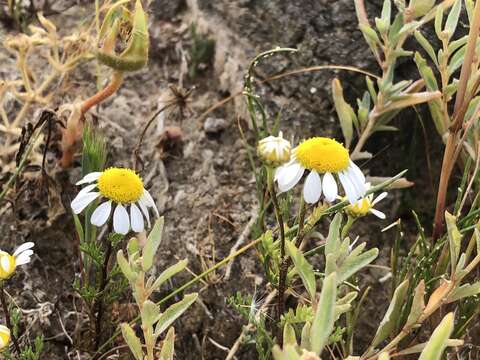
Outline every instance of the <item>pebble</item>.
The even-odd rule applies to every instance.
[[[206,134],[217,134],[225,130],[227,126],[228,125],[226,120],[222,118],[220,118],[208,117],[205,122],[203,127]]]

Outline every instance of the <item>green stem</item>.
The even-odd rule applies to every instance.
[[[347,221],[347,223],[343,226],[341,234],[341,238],[344,239],[347,235],[351,227],[355,221],[356,219],[353,217],[349,215]]]

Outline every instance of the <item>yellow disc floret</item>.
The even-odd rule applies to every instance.
[[[9,278],[13,273],[15,269],[16,265],[15,258],[9,254],[3,251],[0,251],[0,279],[4,280]]]
[[[5,326],[4,325],[0,325],[0,350],[4,349],[9,343],[10,341],[11,334],[9,329]]]
[[[351,216],[356,217],[362,217],[367,215],[372,207],[372,203],[370,198],[366,197],[352,205],[348,205],[345,209],[347,213]]]
[[[118,203],[131,203],[139,200],[143,193],[143,184],[142,180],[133,170],[125,168],[109,168],[102,173],[98,179],[98,189],[103,196]]]
[[[295,150],[295,154],[296,158],[302,166],[310,170],[314,170],[321,173],[329,172],[332,173],[336,173],[348,168],[349,164],[349,157],[348,150],[340,143],[332,139],[323,137],[316,137],[303,141]]]

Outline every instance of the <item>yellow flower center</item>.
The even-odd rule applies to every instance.
[[[352,205],[348,205],[346,208],[347,213],[355,217],[362,217],[367,215],[372,207],[372,203],[368,197],[360,200],[356,203]]]
[[[0,331],[0,350],[1,350],[6,347],[9,343],[10,339],[10,331],[7,327],[3,326],[1,326]]]
[[[11,276],[15,269],[16,265],[15,258],[9,254],[5,252],[1,251],[3,252],[0,252],[0,279],[5,280],[3,279],[7,279]]]
[[[109,168],[102,173],[98,179],[97,185],[101,194],[105,197],[118,203],[131,203],[139,200],[143,193],[143,181],[133,170],[125,168]]]
[[[304,141],[295,150],[295,156],[302,166],[310,170],[314,170],[321,173],[329,172],[332,173],[336,173],[348,168],[349,164],[349,157],[348,150],[341,144],[333,139],[322,137],[315,137]]]

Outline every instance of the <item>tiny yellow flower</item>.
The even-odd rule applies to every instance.
[[[0,325],[0,351],[7,347],[10,341],[11,335],[10,331],[6,326],[2,325]]]
[[[85,175],[83,179],[77,182],[76,185],[89,184],[80,191],[71,203],[71,207],[75,214],[79,214],[89,205],[97,199],[101,197],[107,200],[98,206],[93,212],[90,221],[92,225],[99,226],[103,226],[109,218],[112,211],[112,203],[117,204],[113,213],[113,228],[116,233],[127,234],[131,229],[138,233],[143,231],[145,227],[144,218],[146,218],[148,226],[150,226],[149,209],[152,207],[157,217],[159,216],[158,210],[153,199],[148,191],[144,187],[141,177],[132,170],[127,168],[119,168],[113,167],[107,169],[102,172],[93,172]],[[127,211],[129,206],[130,212]]]
[[[11,277],[16,267],[30,262],[33,252],[34,251],[30,249],[34,246],[34,242],[28,242],[19,246],[12,255],[4,251],[0,250],[0,279],[5,280]]]
[[[367,215],[370,213],[376,216],[381,219],[385,219],[386,215],[382,212],[373,208],[379,202],[385,198],[388,194],[387,192],[383,192],[374,199],[373,198],[373,194],[370,194],[362,198],[355,203],[348,205],[345,209],[347,214],[353,217],[362,217]],[[367,189],[371,188],[370,187],[370,183],[366,183]]]
[[[278,184],[280,192],[286,192],[295,186],[303,176],[306,169],[309,173],[304,184],[303,193],[304,198],[307,203],[313,204],[319,201],[322,193],[328,202],[333,202],[338,196],[338,187],[334,175],[337,176],[345,191],[346,196],[352,205],[365,194],[365,177],[359,168],[351,160],[347,149],[340,143],[332,139],[324,137],[314,137],[306,140],[292,150],[292,160],[276,169],[275,179]],[[319,176],[323,173],[323,179]]]
[[[259,141],[257,151],[259,157],[263,161],[268,165],[275,166],[279,166],[289,161],[290,160],[291,146],[290,142],[284,139],[281,131],[278,136],[269,136]]]

